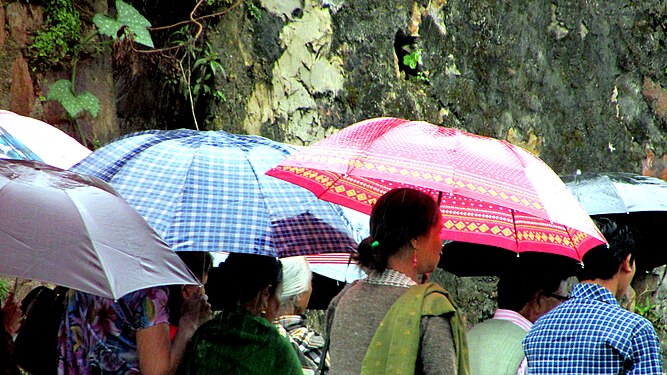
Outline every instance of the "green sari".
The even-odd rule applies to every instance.
[[[288,340],[279,334],[275,327],[263,318],[252,315],[245,309],[239,307],[228,311],[222,310],[211,320],[200,327],[192,338],[182,363],[180,374],[225,374],[262,375],[266,374],[287,375],[299,375],[303,374],[302,368],[295,352]]]

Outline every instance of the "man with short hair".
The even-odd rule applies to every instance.
[[[570,299],[539,319],[533,326],[523,342],[530,374],[662,374],[662,357],[659,341],[652,325],[648,320],[621,307],[618,302],[628,288],[635,272],[635,261],[633,255],[635,244],[633,236],[627,226],[618,226],[610,220],[599,221],[598,226],[609,243],[609,248],[602,246],[590,250],[583,257],[584,267],[579,277],[580,283],[573,287]]]
[[[472,375],[525,375],[527,369],[526,362],[521,342],[535,321],[568,298],[565,291],[566,281],[564,276],[550,275],[543,270],[531,269],[524,269],[509,273],[500,277],[497,288],[498,300],[498,308],[495,312],[493,318],[476,325],[466,334],[468,346],[469,361]]]

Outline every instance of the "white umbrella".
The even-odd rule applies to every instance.
[[[183,262],[133,208],[118,195],[108,184],[97,178],[59,169],[42,163],[32,161],[0,159],[0,250],[0,273],[9,276],[40,280],[115,299],[136,290],[162,285],[179,284],[199,284]]]
[[[72,166],[91,154],[92,151],[83,146],[76,140],[64,132],[51,125],[36,119],[19,115],[10,111],[0,110],[0,132],[5,136],[10,136],[15,141],[11,145],[21,149],[24,145],[42,161],[50,165],[64,169],[68,169]]]

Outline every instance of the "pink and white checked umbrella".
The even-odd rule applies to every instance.
[[[320,198],[369,214],[372,206],[380,196],[392,188],[411,187],[430,193],[439,202],[444,221],[442,237],[450,240],[494,246],[517,252],[532,251],[563,255],[579,260],[587,250],[606,242],[586,212],[555,173],[540,159],[519,147],[504,141],[471,134],[457,129],[441,127],[420,121],[411,121],[395,118],[375,118],[352,125],[292,155],[267,172],[267,174],[307,188]]]

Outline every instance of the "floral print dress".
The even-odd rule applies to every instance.
[[[136,374],[140,373],[137,352],[136,331],[168,322],[168,289],[164,287],[156,287],[137,291],[121,297],[118,301],[74,290],[69,290],[66,312],[58,333],[59,356],[58,371],[59,375],[88,374]]]

